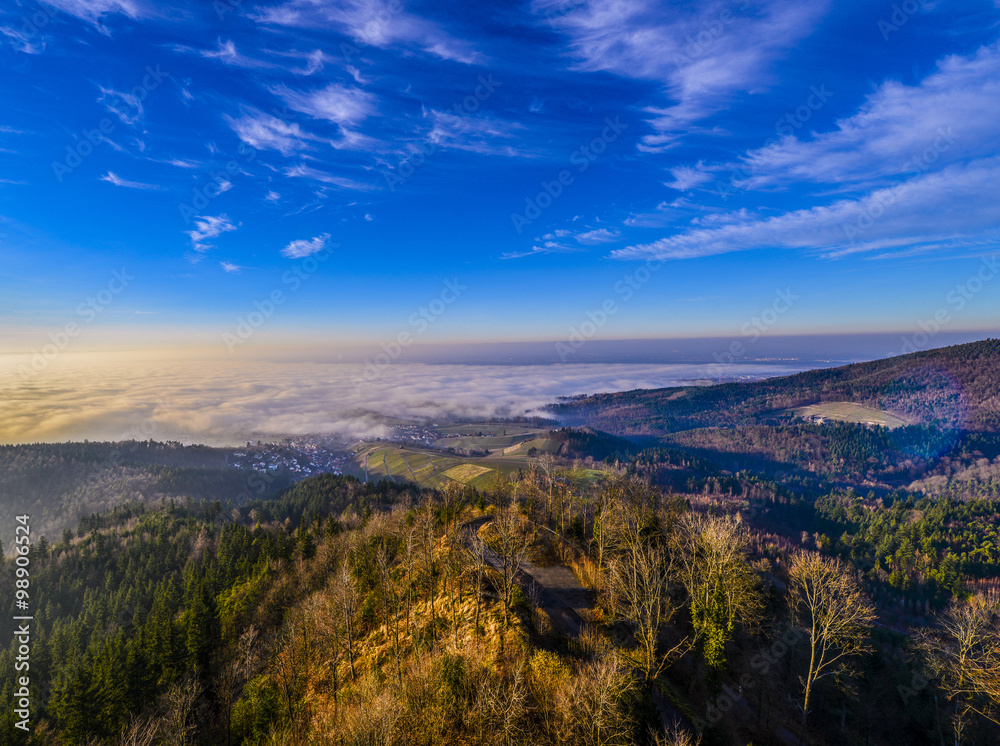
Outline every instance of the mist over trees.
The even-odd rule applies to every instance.
[[[351,477],[321,475],[247,494],[247,474],[219,463],[216,451],[157,443],[39,445],[0,449],[6,469],[0,479],[39,511],[31,553],[33,622],[31,675],[34,718],[30,737],[13,728],[12,712],[0,712],[0,743],[177,744],[733,744],[763,743],[976,744],[1000,741],[1000,552],[1000,498],[994,473],[1000,445],[995,432],[950,429],[933,423],[892,430],[856,424],[753,420],[751,424],[686,431],[630,441],[595,430],[555,432],[561,452],[525,458],[520,469],[495,473],[477,489],[453,480],[440,490],[390,480],[368,485]],[[13,640],[13,577],[9,559],[0,570],[0,640]],[[13,693],[15,647],[0,649],[0,691],[9,702]],[[722,391],[704,394],[702,421],[732,416],[716,409]],[[827,373],[816,385],[846,386],[846,373]],[[954,358],[991,371],[981,356],[959,351]],[[41,539],[39,527],[57,526],[75,514],[76,522]],[[903,363],[858,369],[877,378]]]

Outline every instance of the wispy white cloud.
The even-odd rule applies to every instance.
[[[226,232],[235,231],[238,226],[233,224],[225,214],[217,216],[199,216],[195,218],[195,230],[185,231],[190,238],[192,249],[197,252],[202,253],[214,247],[208,241]]]
[[[344,86],[336,84],[330,84],[324,88],[308,92],[297,92],[281,86],[274,88],[273,92],[285,101],[290,108],[318,119],[324,119],[342,125],[356,125],[377,112],[375,96],[358,88]]]
[[[837,122],[836,128],[804,140],[790,134],[771,146],[747,152],[741,165],[750,176],[739,184],[745,189],[799,181],[837,183],[863,181],[941,167],[947,163],[994,153],[1000,137],[1000,42],[995,42],[968,56],[949,56],[941,61],[934,72],[915,85],[910,86],[891,80],[881,84],[870,94],[856,113]]]
[[[680,191],[687,191],[708,182],[712,179],[712,173],[703,169],[701,162],[696,167],[685,166],[681,166],[670,169],[673,179],[665,184],[665,186]]]
[[[204,58],[218,60],[227,65],[252,69],[273,68],[279,67],[272,63],[250,57],[240,53],[233,40],[219,40],[216,50],[202,50],[198,52]]]
[[[200,168],[202,164],[191,160],[175,158],[171,158],[166,162],[170,165],[180,168],[189,169],[193,169]]]
[[[427,110],[424,115],[433,123],[427,138],[430,142],[442,147],[489,155],[501,155],[510,157],[527,156],[531,154],[518,145],[515,137],[525,128],[523,124],[486,115],[461,115],[435,110]]]
[[[98,179],[108,182],[116,186],[142,190],[161,190],[163,187],[159,185],[147,183],[128,180],[118,176],[113,172],[109,171]]]
[[[287,177],[303,178],[338,187],[342,189],[361,191],[373,191],[375,186],[344,177],[336,176],[301,163],[296,165],[285,168],[284,173]]]
[[[584,250],[579,246],[553,240],[544,240],[536,243],[527,250],[516,250],[502,253],[500,259],[513,259],[539,255],[550,254],[574,253]]]
[[[612,252],[612,256],[624,259],[650,258],[669,259],[686,259],[754,249],[795,249],[816,252],[831,258],[854,253],[882,252],[879,256],[986,246],[1000,238],[1000,200],[996,200],[996,184],[1000,183],[1000,158],[989,158],[950,166],[938,172],[915,176],[895,186],[877,189],[860,198],[839,200],[829,204],[791,211],[766,218],[742,212],[731,216],[731,222],[717,227],[692,227],[648,244],[635,245]]]
[[[621,235],[618,231],[605,228],[600,228],[583,232],[575,235],[574,237],[577,242],[587,245],[594,245],[612,242],[619,240]]]
[[[829,4],[829,0],[804,3],[797,0],[765,0],[741,6],[725,0],[694,3],[662,3],[655,0],[590,0],[567,9],[564,0],[537,0],[532,4],[541,25],[559,30],[569,39],[568,55],[575,59],[574,69],[590,71],[607,71],[625,77],[662,82],[673,103],[646,108],[654,133],[646,136],[639,148],[654,151],[670,148],[692,124],[725,107],[737,93],[761,91],[769,84],[773,63],[813,30]]]
[[[0,34],[8,38],[11,44],[17,51],[28,54],[38,54],[45,50],[45,43],[44,39],[39,39],[35,41],[31,41],[28,36],[21,31],[7,26],[0,26]]]
[[[107,16],[122,15],[135,20],[147,15],[142,4],[133,0],[46,0],[47,4],[59,10],[90,23],[103,33],[108,33],[108,29],[100,22]]]
[[[326,249],[331,234],[325,233],[310,239],[300,239],[291,241],[281,252],[283,256],[294,259],[307,257]]]
[[[100,96],[97,101],[104,104],[109,112],[113,112],[123,123],[133,126],[142,120],[144,113],[143,103],[141,99],[129,92],[120,92],[110,88],[99,86]]]
[[[401,45],[423,50],[440,58],[470,64],[483,62],[484,58],[471,43],[453,37],[436,24],[405,10],[402,3],[397,0],[291,0],[282,4],[258,10],[250,16],[265,25],[315,29],[332,26],[348,34],[360,48],[371,46],[382,48]]]
[[[220,261],[220,267],[227,273],[232,273],[239,274],[245,268],[236,264],[226,261]]]
[[[224,114],[224,119],[241,140],[255,148],[275,150],[287,156],[308,147],[308,142],[319,139],[306,132],[295,122],[288,122],[250,107],[241,107],[241,116],[235,118]]]
[[[288,71],[294,74],[302,76],[310,76],[323,70],[327,64],[336,63],[335,59],[325,53],[320,49],[316,49],[308,52],[267,50],[272,54],[303,61],[301,67],[285,67]]]
[[[556,229],[536,239],[530,250],[518,250],[507,252],[501,255],[501,259],[511,259],[544,254],[563,253],[572,253],[584,251],[584,247],[610,243],[620,240],[621,234],[617,229],[599,228],[580,231],[572,231],[568,229]]]
[[[325,63],[333,61],[323,53],[319,48],[306,54],[306,64],[304,68],[292,69],[297,74],[308,76],[323,70]]]

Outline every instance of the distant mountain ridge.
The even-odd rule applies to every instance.
[[[873,361],[811,371],[749,383],[729,383],[703,387],[693,386],[599,394],[553,405],[550,409],[567,425],[586,424],[606,432],[627,436],[658,435],[696,428],[743,426],[767,422],[793,408],[817,403],[846,401],[889,412],[908,423],[979,432],[1000,432],[1000,339],[990,338],[977,342],[934,349]]]

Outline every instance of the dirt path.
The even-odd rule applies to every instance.
[[[403,462],[407,469],[410,473],[414,483],[419,484],[416,476],[405,457],[405,456],[401,451],[400,456]]]
[[[596,592],[581,585],[570,568],[563,565],[541,567],[528,562],[523,562],[518,580],[529,596],[550,618],[555,625],[568,635],[578,639],[584,625],[592,618],[591,611],[596,603]],[[658,686],[652,686],[652,697],[662,725],[665,730],[676,722],[695,733],[695,729],[689,722],[660,692]],[[460,528],[463,542],[468,549],[471,545],[471,540],[483,525],[492,520],[491,515],[465,521]],[[624,625],[616,625],[616,643],[626,645],[635,644],[635,640]],[[495,570],[499,570],[501,563],[496,553],[486,546],[486,561]]]

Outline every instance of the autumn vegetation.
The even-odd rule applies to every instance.
[[[13,729],[10,710],[0,711],[0,744],[629,744],[746,746],[750,744],[983,744],[1000,742],[1000,482],[995,478],[1000,446],[997,433],[928,423],[891,432],[858,424],[755,423],[631,440],[594,429],[556,431],[564,455],[532,457],[521,470],[476,489],[453,481],[444,491],[329,474],[280,485],[250,500],[234,497],[239,475],[214,463],[215,453],[165,444],[133,444],[129,460],[79,488],[89,462],[107,463],[100,443],[5,449],[6,483],[37,497],[40,521],[55,521],[60,505],[84,512],[76,528],[35,542],[31,556],[34,629],[31,665],[35,718],[30,736]],[[12,572],[8,559],[0,570],[0,642],[12,640]],[[9,703],[14,677],[14,647],[0,649],[0,691]],[[941,408],[945,395],[920,391],[911,410]],[[56,495],[50,503],[34,480],[49,465]],[[900,370],[898,362],[864,369],[875,380]],[[751,388],[742,417],[766,394]],[[989,374],[980,357],[964,351],[959,357]],[[987,403],[978,402],[980,424],[990,422]],[[839,372],[824,391],[849,385]]]

